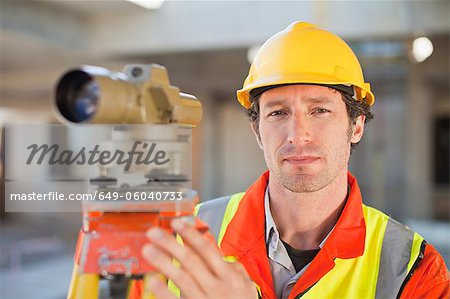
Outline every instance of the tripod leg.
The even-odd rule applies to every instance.
[[[98,274],[86,273],[82,273],[77,275],[77,280],[74,299],[83,299],[87,298],[94,299],[98,298],[99,286],[99,278]]]
[[[75,290],[77,289],[77,278],[78,270],[78,266],[75,262],[73,269],[71,277],[71,280],[67,296],[67,299],[72,299],[76,298]]]

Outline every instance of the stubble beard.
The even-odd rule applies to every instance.
[[[274,173],[275,177],[279,180],[284,187],[292,192],[297,193],[310,193],[315,192],[321,190],[332,183],[338,176],[342,171],[348,165],[345,159],[345,155],[341,153],[330,159],[338,159],[338,163],[334,165],[334,167],[325,169],[321,172],[316,174],[302,174],[300,169],[299,174],[292,175],[285,172],[278,168]]]
[[[344,169],[348,169],[349,153],[349,147],[342,146],[341,149],[331,156],[328,152],[321,153],[321,157],[326,157],[325,163],[329,163],[331,161],[339,161],[330,168],[326,166],[322,172],[313,175],[307,174],[302,174],[300,169],[298,173],[293,175],[285,172],[279,167],[271,167],[274,175],[285,188],[295,193],[312,193],[321,190],[332,183]],[[350,145],[351,138],[353,131],[353,127],[350,123],[347,133],[347,145]]]

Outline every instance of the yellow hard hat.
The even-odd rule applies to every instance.
[[[268,86],[287,84],[304,83],[331,85],[350,85],[354,87],[356,99],[364,101],[369,105],[373,105],[375,98],[370,88],[370,84],[365,82],[360,64],[352,49],[340,38],[334,34],[319,28],[309,23],[303,22],[295,22],[282,31],[269,38],[262,46],[258,52],[250,68],[249,73],[243,84],[243,88],[237,91],[237,97],[242,106],[248,109],[251,105],[249,93],[252,89]]]

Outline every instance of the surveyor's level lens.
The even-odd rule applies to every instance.
[[[98,83],[94,79],[94,78],[87,73],[80,70],[75,70],[68,73],[62,77],[57,86],[56,95],[56,101],[57,107],[62,115],[68,120],[74,122],[83,122],[89,120],[96,113],[98,105],[100,88]]]
[[[202,105],[194,96],[180,92],[178,88],[170,84],[167,71],[163,66],[153,64],[145,65],[130,65],[125,67],[123,72],[113,72],[105,68],[93,66],[84,66],[70,70],[63,75],[56,85],[55,104],[60,122],[66,122],[90,124],[165,124],[176,123],[181,125],[194,126],[198,124],[202,116]]]

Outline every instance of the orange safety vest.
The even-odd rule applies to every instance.
[[[334,228],[324,245],[305,272],[299,279],[292,290],[289,299],[308,298],[406,298],[425,296],[436,298],[449,298],[449,273],[442,258],[431,245],[427,244],[422,237],[375,209],[363,205],[360,189],[355,178],[349,172],[348,179],[350,190],[346,204]],[[262,298],[276,298],[266,250],[264,196],[269,178],[268,170],[244,193],[206,202],[199,205],[196,211],[201,219],[208,223],[224,255],[235,259],[244,265],[249,275],[257,285]],[[138,282],[131,291],[130,298],[138,298],[142,285]]]

